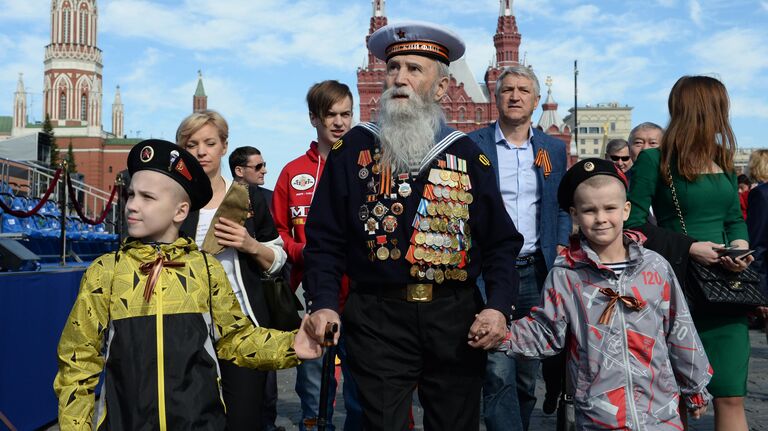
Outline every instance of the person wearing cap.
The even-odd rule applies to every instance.
[[[116,252],[100,256],[86,269],[77,298],[62,333],[58,348],[59,370],[54,382],[54,389],[59,401],[58,423],[61,430],[201,429],[226,430],[226,421],[219,376],[219,359],[232,361],[238,365],[263,369],[287,368],[320,355],[321,347],[303,332],[286,332],[256,327],[243,313],[221,265],[215,258],[199,250],[191,238],[179,237],[180,226],[189,213],[206,205],[212,196],[211,185],[201,166],[192,155],[170,142],[148,139],[136,145],[128,155],[128,168],[132,177],[126,209],[129,236]],[[94,418],[95,388],[103,371],[105,375],[99,401],[98,417]]]
[[[363,430],[406,430],[413,391],[418,387],[425,429],[479,429],[480,397],[487,351],[502,341],[517,293],[517,274],[513,264],[523,241],[504,208],[491,162],[465,134],[446,127],[440,103],[449,85],[448,64],[464,55],[464,44],[452,31],[427,23],[413,22],[384,26],[369,37],[369,51],[387,63],[378,124],[360,123],[333,144],[315,193],[306,227],[307,241],[304,251],[305,273],[303,281],[311,314],[306,328],[319,341],[328,322],[341,322],[346,339],[349,365],[358,388],[363,409]],[[350,278],[350,293],[340,320],[339,313],[339,289],[343,273]],[[484,305],[476,281],[482,269],[485,279],[488,302]]]
[[[499,117],[496,123],[473,132],[469,135],[489,158],[497,175],[506,210],[524,238],[524,244],[515,264],[520,276],[520,291],[513,318],[517,319],[526,316],[531,307],[537,305],[544,280],[559,251],[567,245],[572,226],[569,214],[559,208],[557,202],[557,188],[567,168],[565,143],[533,127],[531,120],[540,99],[538,78],[530,67],[514,66],[503,70],[496,81],[495,96]],[[506,431],[527,430],[536,401],[535,389],[540,361],[517,361],[497,352],[489,354],[487,371],[483,388],[483,417],[488,431],[502,430]],[[547,389],[544,406],[549,414],[556,408],[562,377],[562,361],[556,358],[544,363],[544,373]]]
[[[693,322],[685,298],[670,264],[657,253],[643,247],[641,233],[622,230],[630,212],[630,204],[627,199],[627,179],[623,172],[610,161],[593,158],[579,161],[566,172],[557,191],[560,208],[567,209],[579,227],[580,234],[572,238],[569,246],[557,259],[546,280],[539,305],[531,310],[528,317],[514,321],[506,338],[499,348],[511,356],[527,358],[549,357],[564,349],[567,341],[567,368],[574,399],[576,430],[633,429],[641,430],[684,429],[677,405],[681,401],[691,417],[700,418],[711,398],[705,387],[712,377],[712,371]]]

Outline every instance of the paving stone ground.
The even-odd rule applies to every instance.
[[[746,401],[746,410],[751,431],[768,431],[768,344],[765,334],[761,331],[751,329],[750,334],[752,349],[750,363],[750,371],[748,381],[748,395]],[[297,430],[301,414],[299,401],[293,389],[295,378],[295,370],[284,370],[278,372],[278,389],[279,393],[277,425],[284,426],[288,431]],[[530,431],[547,430],[554,430],[556,424],[554,415],[548,416],[541,411],[541,402],[544,392],[543,383],[540,378],[537,390],[539,399],[532,418],[530,427]],[[714,431],[714,418],[711,408],[704,417],[697,421],[691,421],[690,431]],[[332,423],[341,431],[345,415],[341,393],[336,396],[336,411]],[[423,412],[416,398],[414,404],[414,416],[417,424],[416,429],[423,430],[422,421]],[[485,430],[483,425],[480,430]]]

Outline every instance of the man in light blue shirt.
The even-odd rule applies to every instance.
[[[531,308],[539,303],[541,288],[548,272],[560,250],[567,244],[572,227],[569,215],[560,209],[557,202],[557,190],[561,179],[567,168],[567,151],[564,143],[532,127],[532,116],[540,100],[539,83],[532,70],[524,65],[504,69],[497,80],[495,92],[499,118],[495,124],[471,133],[470,136],[487,156],[496,170],[500,189],[506,209],[518,230],[525,238],[519,257],[514,261],[520,276],[520,291],[513,318],[518,319],[526,316]],[[501,430],[508,431],[527,430],[531,414],[536,402],[535,385],[540,361],[517,360],[495,353],[489,354],[483,393],[484,415],[486,427],[489,431]],[[551,392],[557,396],[557,388]]]

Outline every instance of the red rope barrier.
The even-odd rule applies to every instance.
[[[84,213],[81,205],[76,198],[76,193],[72,185],[70,176],[67,174],[66,182],[70,198],[77,213],[81,220],[90,225],[97,225],[102,223],[106,217],[115,198],[118,187],[117,186],[113,187],[110,197],[103,212],[97,220],[92,220],[86,217]]]
[[[36,214],[48,200],[50,195],[53,191],[60,177],[63,168],[59,168],[55,173],[54,177],[49,187],[41,199],[35,207],[28,211],[21,211],[12,209],[8,206],[0,198],[0,206],[4,212],[16,217],[25,218],[29,217]]]

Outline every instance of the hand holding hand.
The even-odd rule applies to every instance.
[[[700,419],[705,413],[707,409],[706,405],[703,406],[696,409],[690,409],[688,410],[689,416],[690,417],[694,419]]]
[[[316,359],[322,356],[322,347],[306,330],[307,323],[309,316],[305,314],[300,327],[294,339],[294,349],[299,359],[304,360]]]
[[[503,314],[497,310],[491,309],[484,309],[477,315],[475,320],[471,327],[468,335],[469,345],[474,348],[480,348],[487,350],[496,348],[506,335],[507,331],[507,327],[506,320]]]
[[[725,244],[718,244],[707,241],[702,242],[696,242],[691,245],[689,251],[690,257],[703,265],[710,265],[719,262],[720,257],[714,248],[723,248]]]
[[[257,253],[257,247],[258,241],[251,237],[245,227],[233,221],[221,216],[218,221],[214,226],[216,239],[219,245],[227,247],[232,247],[242,252],[253,254]]]
[[[317,343],[322,344],[323,342],[327,323],[335,323],[340,326],[340,318],[337,312],[330,309],[320,309],[310,314],[305,325],[302,323],[307,334]],[[340,331],[337,331],[334,336],[334,345],[337,345],[340,333]]]

